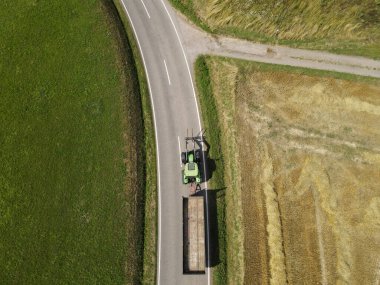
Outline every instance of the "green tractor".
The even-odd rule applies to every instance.
[[[184,165],[184,169],[182,171],[182,180],[183,184],[189,184],[193,187],[197,188],[201,182],[201,175],[199,166],[201,161],[201,156],[202,150],[199,148],[200,144],[199,138],[195,137],[186,137],[185,139],[186,147],[186,151],[181,153],[181,160]],[[192,149],[188,150],[189,143],[192,143]],[[198,148],[195,147],[198,146]]]

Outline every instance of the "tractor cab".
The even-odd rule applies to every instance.
[[[183,172],[183,184],[186,184],[194,182],[198,184],[199,183],[201,182],[200,173],[198,165],[194,158],[194,153],[190,151],[187,155],[187,161],[185,158],[185,166]]]

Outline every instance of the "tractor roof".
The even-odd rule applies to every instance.
[[[188,162],[190,163],[186,163],[185,168],[185,176],[188,177],[197,177],[199,175],[199,171],[197,163],[193,162]]]

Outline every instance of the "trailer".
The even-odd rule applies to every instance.
[[[204,196],[190,196],[187,198],[183,198],[183,239],[184,237],[183,245],[184,255],[183,262],[184,274],[205,274],[205,233],[204,210]]]

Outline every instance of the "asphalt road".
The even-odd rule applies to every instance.
[[[181,36],[176,29],[176,19],[170,6],[160,0],[151,1],[147,0],[122,0],[123,5],[131,24],[138,42],[144,63],[151,95],[155,125],[158,160],[159,208],[158,258],[157,271],[157,284],[167,285],[210,284],[210,272],[208,268],[205,274],[189,275],[183,275],[183,254],[182,207],[182,197],[188,195],[188,187],[183,186],[181,182],[180,148],[179,142],[183,151],[186,129],[193,130],[195,136],[201,130],[199,113],[190,71],[181,42]]]

